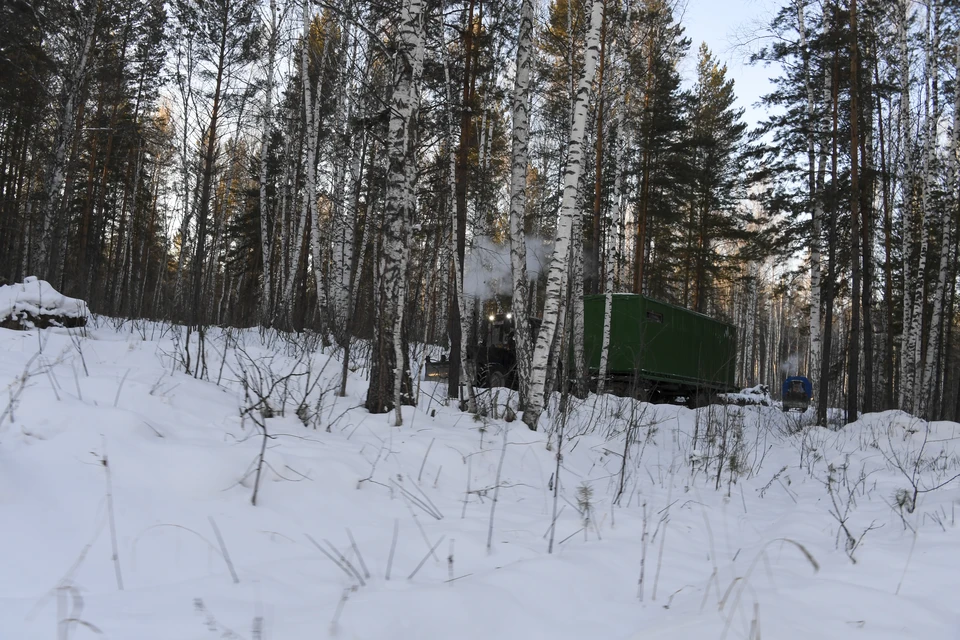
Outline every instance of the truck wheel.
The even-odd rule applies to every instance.
[[[497,387],[506,387],[506,376],[501,370],[495,369],[488,372],[487,380],[488,382],[488,387],[492,388]]]

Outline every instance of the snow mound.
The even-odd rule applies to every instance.
[[[168,323],[116,320],[82,332],[49,331],[42,342],[24,332],[0,331],[0,640],[164,640],[230,638],[237,640],[640,640],[732,640],[762,637],[768,640],[960,640],[957,577],[960,573],[960,423],[923,421],[901,412],[870,413],[843,427],[842,411],[831,409],[832,430],[774,407],[715,405],[694,410],[607,395],[568,399],[561,414],[558,393],[552,396],[536,432],[502,417],[517,406],[516,393],[503,389],[478,395],[483,414],[475,418],[445,404],[446,384],[417,380],[417,407],[403,406],[403,427],[395,427],[395,414],[370,415],[364,408],[367,362],[359,358],[341,397],[339,352],[272,331],[209,329],[205,334],[209,377],[185,373],[180,353],[198,351],[198,334]]]
[[[25,278],[23,283],[0,286],[0,328],[23,329],[36,327],[63,326],[68,327],[85,326],[88,317],[87,306],[83,300],[69,297],[62,294],[46,281],[39,279],[33,275]]]
[[[769,394],[769,386],[761,384],[753,387],[743,389],[738,393],[733,393],[719,394],[720,399],[728,404],[735,404],[741,406],[751,405],[760,406],[773,406],[774,403]]]

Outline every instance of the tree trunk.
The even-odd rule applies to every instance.
[[[529,282],[526,269],[527,253],[525,237],[525,220],[527,193],[530,87],[533,41],[534,0],[522,0],[516,60],[516,73],[512,101],[512,131],[510,209],[509,217],[511,252],[511,266],[513,289],[511,309],[514,315],[516,356],[516,373],[521,411],[525,406],[529,395],[529,383],[532,352],[532,334],[528,316],[528,298]]]
[[[458,177],[466,178],[458,171],[460,154],[454,153],[451,145],[449,155],[449,185],[457,191],[455,202],[450,208],[451,230],[449,248],[453,263],[452,278],[454,286],[451,302],[452,312],[449,319],[451,352],[448,367],[448,397],[458,399],[461,379],[466,390],[466,407],[468,412],[475,413],[477,408],[473,382],[473,372],[468,365],[466,341],[461,338],[468,333],[465,292],[463,285],[464,281],[463,260],[465,245],[465,234],[462,228],[466,221],[466,203],[465,192],[463,200],[464,210],[460,208],[460,199]],[[452,107],[451,84],[448,61],[446,54],[443,61],[448,105]],[[455,140],[452,108],[447,109],[449,141]],[[461,150],[465,143],[461,135]],[[461,118],[461,127],[465,124]]]
[[[383,413],[396,409],[395,426],[402,426],[401,403],[413,403],[413,397],[403,398],[403,390],[411,388],[403,331],[404,321],[408,232],[408,225],[415,199],[415,142],[419,103],[419,83],[423,62],[423,0],[405,0],[400,18],[397,50],[394,61],[394,83],[387,141],[388,168],[383,230],[383,243],[379,279],[379,311],[375,328],[370,381],[366,402],[367,409],[372,413]]]
[[[822,341],[821,334],[821,253],[823,206],[823,178],[826,160],[826,145],[821,143],[819,180],[816,166],[815,145],[818,129],[816,123],[814,90],[806,32],[804,9],[804,1],[797,2],[800,44],[803,54],[804,76],[807,101],[806,108],[807,124],[808,196],[811,207],[812,226],[813,230],[810,242],[810,304],[808,325],[809,329],[809,378],[819,382]],[[829,89],[825,88],[827,98]]]
[[[225,8],[222,16],[216,66],[217,72],[213,95],[213,103],[208,127],[206,133],[206,147],[203,158],[203,169],[201,189],[197,209],[198,220],[196,248],[193,266],[193,294],[192,307],[189,315],[192,325],[198,328],[206,321],[202,314],[203,282],[203,266],[205,262],[205,243],[207,220],[210,204],[216,160],[218,128],[222,98],[222,87],[226,62],[226,46],[228,34],[228,21],[229,11]]]
[[[850,66],[851,193],[850,197],[851,217],[851,227],[852,313],[848,351],[847,423],[855,422],[858,416],[859,386],[861,292],[860,235],[860,201],[859,168],[859,85],[858,81],[859,53],[857,11],[856,0],[850,0],[851,53]]]
[[[456,219],[454,228],[455,262],[459,262],[460,268],[454,267],[450,277],[461,279],[453,285],[454,295],[450,301],[449,321],[450,357],[448,372],[448,394],[450,398],[460,399],[461,373],[464,367],[465,350],[463,340],[462,296],[458,292],[462,291],[463,266],[465,259],[467,212],[467,184],[469,177],[469,152],[471,147],[472,111],[474,78],[473,69],[474,43],[474,18],[475,0],[469,0],[467,15],[467,23],[463,31],[464,65],[462,92],[459,145],[455,161],[455,213]]]
[[[827,232],[828,244],[828,269],[827,278],[824,288],[824,320],[823,345],[817,406],[817,424],[828,428],[828,419],[827,410],[830,403],[831,376],[830,367],[833,327],[834,304],[836,285],[836,248],[837,214],[827,216],[828,226]],[[832,120],[831,179],[832,189],[836,189],[838,174],[837,165],[838,161],[839,59],[838,51],[834,51],[831,80]]]
[[[43,277],[52,280],[58,275],[53,268],[53,253],[57,246],[57,238],[66,230],[58,228],[56,219],[61,205],[61,193],[66,173],[68,151],[73,143],[77,121],[77,109],[80,105],[80,94],[86,75],[91,51],[94,41],[100,9],[100,2],[92,4],[92,15],[88,16],[85,22],[85,36],[75,64],[64,84],[65,99],[61,110],[54,147],[54,153],[47,168],[44,183],[44,195],[41,208],[42,230],[37,247],[35,265]]]
[[[604,311],[600,358],[597,382],[597,395],[604,393],[609,360],[609,351],[614,285],[614,276],[617,263],[620,256],[612,249],[616,242],[616,226],[619,219],[619,214],[623,189],[623,173],[622,169],[624,148],[622,124],[623,120],[622,106],[618,99],[617,111],[614,117],[612,131],[616,137],[614,189],[611,211],[607,217],[606,234],[606,252],[605,271],[604,292],[605,296]]]
[[[606,15],[606,1],[604,0],[600,42],[600,47],[597,85],[598,89],[597,122],[596,126],[597,136],[595,151],[595,169],[592,230],[591,238],[592,242],[592,248],[589,258],[592,267],[587,280],[587,291],[592,294],[599,293],[600,289],[600,279],[603,272],[601,254],[602,239],[601,232],[603,177],[604,125],[605,97],[605,89],[604,85],[607,24]]]
[[[940,350],[944,303],[950,268],[950,254],[952,246],[952,225],[951,216],[941,211],[939,217],[942,234],[940,258],[936,288],[933,298],[933,307],[930,324],[927,355],[923,371],[922,393],[925,401],[920,408],[921,415],[932,420],[939,412],[939,400],[934,393],[935,389],[935,378]],[[954,82],[954,108],[953,123],[950,141],[950,151],[948,155],[949,177],[951,188],[956,194],[957,176],[958,131],[960,125],[960,82]],[[960,73],[960,34],[955,45],[956,68]]]
[[[590,88],[593,82],[597,65],[603,8],[603,0],[594,0],[591,15],[591,23],[584,54],[585,59],[583,73],[578,86],[573,115],[561,208],[553,254],[547,280],[547,287],[542,322],[535,348],[531,368],[530,396],[522,418],[531,430],[535,430],[544,407],[545,399],[544,395],[550,348],[556,332],[558,318],[564,294],[567,290],[570,248],[575,215],[579,215],[578,208],[578,186],[582,168],[583,144]]]
[[[925,415],[931,391],[924,386],[928,376],[924,357],[923,322],[926,287],[927,264],[932,226],[935,222],[934,201],[934,163],[936,159],[936,139],[938,132],[939,113],[937,95],[939,62],[938,58],[939,38],[939,7],[936,0],[931,0],[927,13],[926,74],[929,79],[925,104],[926,113],[922,185],[922,209],[920,251],[913,294],[913,308],[909,347],[914,365],[910,374],[912,395],[908,400],[908,412]],[[927,341],[928,353],[933,339]],[[930,338],[935,331],[931,325]]]
[[[259,319],[262,326],[270,326],[270,307],[272,295],[272,273],[271,266],[273,251],[273,227],[270,221],[269,208],[267,199],[268,161],[273,103],[274,73],[280,26],[277,13],[277,0],[270,0],[270,25],[264,103],[264,107],[261,116],[261,139],[259,185],[259,205],[262,270],[262,282]]]
[[[328,236],[328,229],[321,224],[318,195],[316,190],[317,174],[317,153],[319,144],[321,99],[324,72],[327,66],[331,34],[325,33],[315,92],[311,92],[309,79],[304,70],[304,94],[305,116],[308,120],[307,128],[306,193],[303,207],[309,208],[306,214],[310,220],[311,230],[310,241],[315,289],[317,300],[317,322],[322,335],[326,335],[327,325],[326,320],[328,308],[326,297],[324,241]],[[306,39],[303,45],[303,51],[309,50],[309,25],[305,25]],[[310,106],[313,102],[312,116]],[[306,61],[305,54],[302,59]]]
[[[879,93],[876,98],[880,161],[880,168],[882,179],[881,193],[884,219],[884,298],[886,321],[884,360],[884,390],[882,408],[888,410],[894,407],[894,373],[895,369],[894,336],[894,314],[892,257],[892,219],[890,170],[887,165],[886,152],[886,142],[884,132],[882,103]],[[879,85],[879,72],[875,65],[874,70],[875,83]]]

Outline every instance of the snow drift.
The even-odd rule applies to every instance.
[[[443,404],[444,387],[419,381],[419,407],[404,407],[404,427],[394,428],[391,415],[371,415],[361,408],[366,385],[362,370],[349,378],[346,397],[337,397],[338,354],[271,332],[209,330],[205,380],[183,372],[185,332],[181,327],[95,318],[85,332],[0,330],[0,638],[4,640],[91,639],[395,640],[772,639],[958,640],[960,628],[956,589],[959,572],[960,424],[926,423],[899,412],[871,414],[837,431],[812,425],[812,414],[787,414],[768,406],[714,406],[694,410],[606,396],[571,401],[564,416],[554,396],[535,431],[501,418],[517,397],[504,390],[480,396],[484,414],[475,418]],[[260,469],[257,506],[250,502]]]
[[[63,295],[47,282],[30,275],[22,283],[0,286],[0,327],[11,329],[58,326],[67,327],[85,326],[88,317],[87,306],[84,301]]]

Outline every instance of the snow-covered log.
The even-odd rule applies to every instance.
[[[88,317],[87,304],[82,300],[63,295],[45,280],[41,280],[34,276],[24,278],[24,282],[0,287],[0,328],[20,330],[35,328],[60,327],[77,327],[86,325]]]

